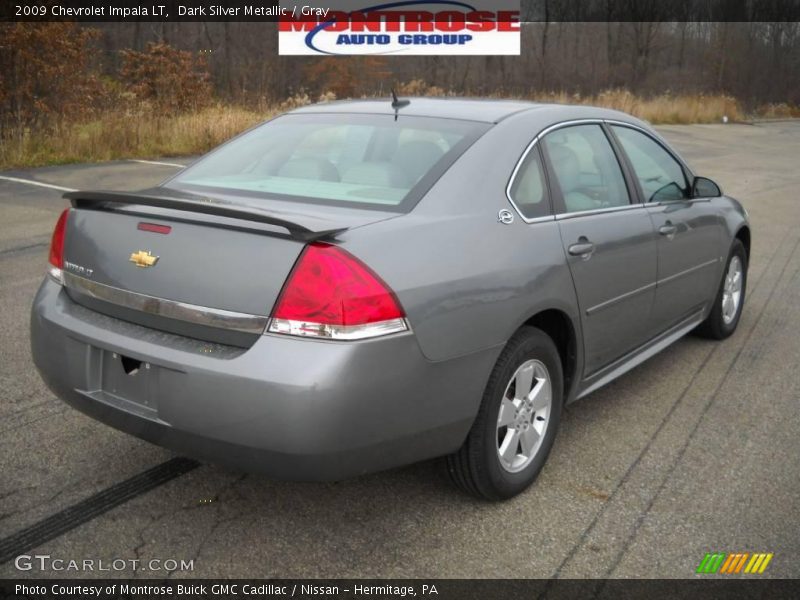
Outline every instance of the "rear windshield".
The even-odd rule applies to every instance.
[[[482,123],[447,119],[385,115],[342,114],[291,114],[279,117],[247,132],[217,149],[168,182],[167,187],[210,192],[216,190],[256,198],[267,198],[403,212],[409,211],[444,172],[490,125]]]

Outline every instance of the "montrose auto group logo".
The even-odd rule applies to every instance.
[[[369,4],[362,2],[337,2],[323,8],[304,10],[302,6],[290,7],[279,20],[279,55],[520,55],[520,1],[401,0]]]

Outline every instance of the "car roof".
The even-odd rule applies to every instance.
[[[431,98],[411,97],[405,99],[410,103],[398,109],[400,115],[468,120],[489,123],[497,123],[513,115],[524,112],[536,111],[544,121],[556,122],[582,118],[615,119],[633,122],[638,121],[626,113],[597,107],[556,104],[537,103],[519,100],[464,98]],[[318,103],[299,108],[290,113],[295,114],[321,114],[325,113],[356,114],[395,114],[395,110],[392,106],[391,98],[384,99],[350,100]]]

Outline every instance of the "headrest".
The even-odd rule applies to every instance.
[[[278,171],[277,176],[301,179],[308,179],[322,181],[340,181],[340,177],[337,169],[330,161],[319,158],[298,158],[287,161]]]
[[[403,188],[409,187],[409,180],[405,173],[396,165],[386,162],[364,162],[351,167],[342,175],[342,182],[380,187]]]
[[[394,157],[394,161],[408,176],[411,181],[415,183],[425,175],[431,168],[435,164],[443,157],[444,151],[434,142],[422,140],[417,140],[404,143],[400,145]]]

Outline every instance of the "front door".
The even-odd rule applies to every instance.
[[[657,264],[657,241],[650,215],[641,204],[633,203],[619,163],[605,132],[598,123],[564,127],[547,134],[542,142],[548,164],[562,241],[577,295],[582,321],[585,359],[584,376],[589,376],[647,341],[652,333],[651,311],[654,299]]]
[[[611,126],[613,131],[629,160],[655,228],[658,233],[658,278],[653,316],[654,321],[663,330],[679,322],[697,311],[714,296],[720,277],[720,263],[719,248],[721,237],[721,223],[709,199],[691,199],[690,186],[682,166],[660,143],[644,133],[625,126]]]

